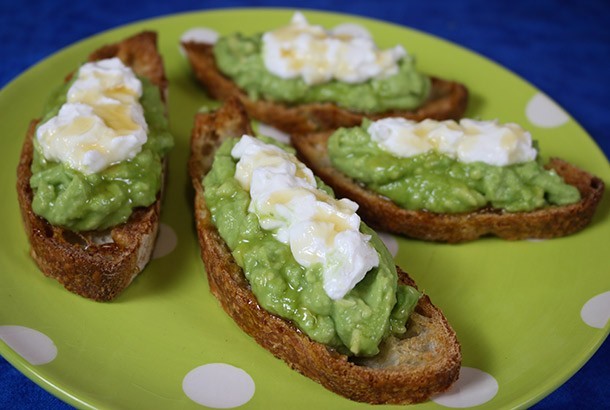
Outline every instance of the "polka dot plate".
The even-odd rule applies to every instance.
[[[0,353],[24,374],[65,401],[78,407],[137,408],[223,408],[241,406],[248,408],[365,408],[365,404],[355,403],[334,394],[288,368],[244,334],[222,310],[209,291],[192,221],[192,193],[187,177],[188,140],[194,113],[209,102],[196,83],[178,45],[184,31],[200,26],[224,34],[239,30],[251,34],[287,23],[293,12],[288,10],[239,9],[182,14],[140,22],[99,34],[66,48],[25,72],[0,92],[0,111],[3,115],[0,145],[5,159],[0,164],[4,201],[0,204],[4,220],[0,260],[3,266],[0,295]],[[120,39],[144,29],[157,29],[170,83],[169,114],[176,145],[170,156],[170,176],[158,244],[152,262],[124,293],[111,303],[96,303],[66,292],[58,283],[41,275],[28,255],[28,244],[21,225],[15,190],[15,173],[21,144],[29,120],[39,116],[45,100],[54,87],[94,49],[103,44]],[[607,336],[610,307],[610,277],[605,250],[610,239],[609,201],[607,194],[590,227],[573,236],[554,240],[509,242],[491,238],[460,245],[430,244],[383,234],[399,265],[408,271],[444,312],[458,334],[464,355],[460,379],[452,390],[414,408],[461,407],[479,405],[481,409],[527,407],[546,395],[577,371]],[[351,21],[368,28],[380,46],[387,47],[400,43],[418,58],[418,66],[425,72],[466,83],[472,96],[467,116],[521,123],[539,142],[544,156],[560,156],[610,182],[610,168],[606,159],[583,129],[548,97],[512,73],[482,57],[453,44],[410,29],[353,16],[307,11],[310,22],[328,27]]]

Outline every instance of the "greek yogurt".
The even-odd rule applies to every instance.
[[[319,84],[334,80],[350,83],[361,83],[373,78],[390,76],[398,72],[398,61],[408,55],[402,46],[380,51],[365,30],[345,30],[327,31],[323,27],[309,24],[303,14],[296,12],[289,25],[266,33],[262,36],[263,46],[263,58],[266,69],[275,75],[287,79],[300,77],[309,85]]]
[[[142,94],[142,84],[130,68],[126,66],[117,58],[103,60],[84,64],[77,73],[77,77],[67,92],[67,101],[60,109],[57,115],[38,127],[36,137],[43,155],[47,160],[65,163],[71,167],[85,174],[97,173],[114,164],[135,157],[146,142],[148,129],[139,99]]]
[[[235,177],[242,187],[250,193],[251,199],[248,211],[256,214],[262,228],[271,231],[277,240],[289,246],[296,261],[305,268],[319,263],[322,267],[323,287],[328,296],[335,300],[343,297],[362,279],[368,271],[379,265],[379,255],[370,243],[370,236],[362,234],[359,230],[361,219],[356,213],[358,206],[355,202],[347,199],[338,200],[318,189],[312,172],[293,155],[272,144],[268,144],[245,134],[232,150],[232,155],[237,161]]]
[[[399,157],[409,157],[425,153],[434,150],[465,163],[480,161],[495,166],[504,166],[531,161],[536,158],[537,152],[532,143],[531,134],[518,125],[513,123],[501,124],[497,121],[479,121],[471,119],[463,119],[458,122],[452,120],[438,121],[427,119],[421,122],[417,122],[401,118],[386,118],[371,123],[367,130],[373,141],[377,143],[380,148]]]

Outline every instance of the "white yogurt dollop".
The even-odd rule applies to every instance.
[[[367,130],[373,140],[384,150],[400,157],[409,157],[435,150],[465,163],[481,161],[491,165],[503,166],[530,161],[536,159],[537,151],[533,146],[530,133],[514,123],[500,124],[496,121],[478,121],[470,119],[463,119],[458,122],[452,120],[438,121],[427,119],[421,122],[417,122],[401,118],[386,118],[371,123]]]
[[[131,69],[123,64],[118,57],[84,64],[77,73],[77,77],[67,92],[67,102],[62,106],[57,114],[39,127],[36,136],[44,157],[48,160],[66,163],[72,168],[86,174],[99,172],[113,164],[135,157],[146,142],[148,129],[139,99],[142,94],[142,84]]]
[[[272,144],[268,144],[245,134],[232,150],[232,156],[238,160],[235,177],[242,187],[250,193],[251,199],[249,211],[256,214],[262,228],[271,231],[277,240],[289,246],[296,261],[305,268],[321,263],[324,291],[333,299],[340,299],[356,285],[371,269],[379,264],[379,256],[369,241],[371,236],[362,234],[359,230],[361,219],[356,213],[358,206],[354,201],[346,199],[337,200],[316,187],[316,181],[311,171],[293,155]]]
[[[284,79],[301,77],[306,83],[311,85],[336,80],[348,83],[360,83],[373,78],[390,76],[398,72],[398,61],[407,55],[406,51],[400,46],[385,50],[379,50],[372,39],[365,30],[359,31],[353,29],[345,30],[327,31],[323,27],[309,24],[303,14],[296,12],[289,25],[263,34],[263,60],[268,71]]]

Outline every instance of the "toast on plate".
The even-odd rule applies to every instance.
[[[583,229],[589,224],[602,197],[605,185],[602,180],[560,159],[554,158],[546,166],[555,170],[567,184],[574,186],[580,191],[581,200],[574,204],[559,206],[549,206],[528,212],[506,212],[488,207],[471,212],[459,213],[439,213],[401,208],[392,201],[368,189],[333,167],[328,155],[327,142],[333,132],[321,132],[298,137],[291,140],[301,159],[323,180],[334,189],[338,197],[348,197],[360,205],[359,211],[364,221],[376,228],[416,239],[453,243],[475,240],[481,236],[492,235],[508,240],[537,239],[547,239],[570,235]]]
[[[135,208],[126,222],[103,230],[77,231],[53,225],[32,211],[34,193],[30,184],[37,126],[41,120],[33,120],[30,124],[22,149],[17,172],[17,192],[22,218],[31,248],[30,254],[43,273],[59,282],[68,290],[81,296],[98,301],[109,301],[122,292],[143,269],[150,259],[157,235],[161,210],[163,175],[161,177],[161,187],[154,202],[148,206]],[[116,43],[104,46],[90,54],[88,62],[117,57],[126,65],[132,68],[136,75],[147,78],[160,93],[161,102],[165,103],[168,84],[165,74],[162,58],[157,49],[157,34],[150,31],[145,31]],[[162,168],[165,175],[166,159],[162,159]]]
[[[309,338],[291,322],[268,312],[259,305],[241,268],[233,258],[230,250],[218,232],[206,203],[206,195],[202,180],[212,167],[215,152],[224,140],[252,133],[246,111],[237,99],[232,99],[216,112],[196,114],[191,140],[191,154],[188,166],[195,193],[194,211],[202,258],[204,262],[211,291],[219,301],[222,307],[247,334],[276,357],[282,359],[293,369],[321,384],[329,390],[353,400],[371,403],[415,403],[425,401],[435,394],[446,390],[458,377],[461,360],[460,347],[455,334],[440,310],[432,304],[428,296],[422,295],[408,321],[406,333],[400,337],[391,336],[382,343],[379,354],[372,357],[355,359]],[[413,280],[398,268],[399,282],[415,287]]]
[[[392,116],[398,116],[415,120],[421,120],[426,118],[439,119],[458,119],[464,114],[468,101],[468,89],[460,83],[431,76],[431,89],[428,97],[421,106],[412,110],[395,110],[379,113],[368,113],[352,111],[331,103],[288,104],[260,99],[253,100],[229,78],[219,71],[213,52],[213,45],[200,42],[188,41],[182,44],[195,75],[210,97],[223,102],[234,96],[239,98],[251,118],[273,126],[291,135],[296,135],[359,125],[364,117],[376,119]]]

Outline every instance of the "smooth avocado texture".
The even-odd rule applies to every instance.
[[[432,151],[408,158],[399,157],[381,149],[371,138],[367,131],[370,121],[365,119],[360,127],[338,129],[330,136],[327,147],[331,163],[335,168],[374,191],[390,199],[403,208],[411,210],[424,210],[441,213],[451,213],[468,212],[488,206],[510,212],[529,211],[549,205],[565,205],[580,201],[580,194],[576,187],[566,184],[554,170],[546,170],[538,160],[501,167],[480,162],[462,163],[448,156]]]
[[[272,233],[261,228],[256,215],[248,212],[250,197],[234,177],[236,164],[230,153],[238,139],[228,139],[218,150],[211,170],[204,179],[205,199],[213,220],[221,236],[231,250],[235,260],[242,269],[260,306],[272,313],[292,321],[313,340],[336,348],[344,353],[366,356],[376,355],[379,343],[390,334],[401,334],[406,331],[405,324],[420,297],[420,293],[412,287],[398,285],[396,269],[392,257],[374,231],[362,224],[361,231],[372,236],[371,242],[380,256],[379,267],[372,269],[343,299],[333,300],[323,290],[320,264],[305,268],[297,263],[288,246],[275,239]],[[318,180],[319,187],[327,192],[332,192]]]
[[[274,75],[266,70],[262,56],[262,34],[247,36],[238,33],[220,38],[213,49],[216,62],[220,71],[231,79],[254,100],[262,99],[290,104],[329,102],[350,110],[370,113],[387,111],[393,109],[413,109],[419,107],[428,96],[430,89],[430,79],[415,69],[415,60],[411,57],[406,57],[400,60],[398,73],[386,78],[372,79],[362,83],[352,84],[336,81],[315,85],[308,85],[300,78],[284,79]]]
[[[134,208],[150,206],[155,200],[162,184],[163,156],[173,147],[173,138],[168,129],[168,123],[164,113],[164,108],[158,88],[144,78],[140,78],[143,86],[143,94],[140,99],[148,127],[148,138],[141,151],[132,159],[115,164],[98,173],[86,175],[62,163],[46,161],[34,136],[34,151],[30,183],[34,194],[32,206],[34,212],[56,226],[61,226],[74,231],[85,231],[106,229],[127,221]],[[62,104],[66,102],[66,95],[71,81],[58,89],[47,105],[41,124],[57,114]]]

